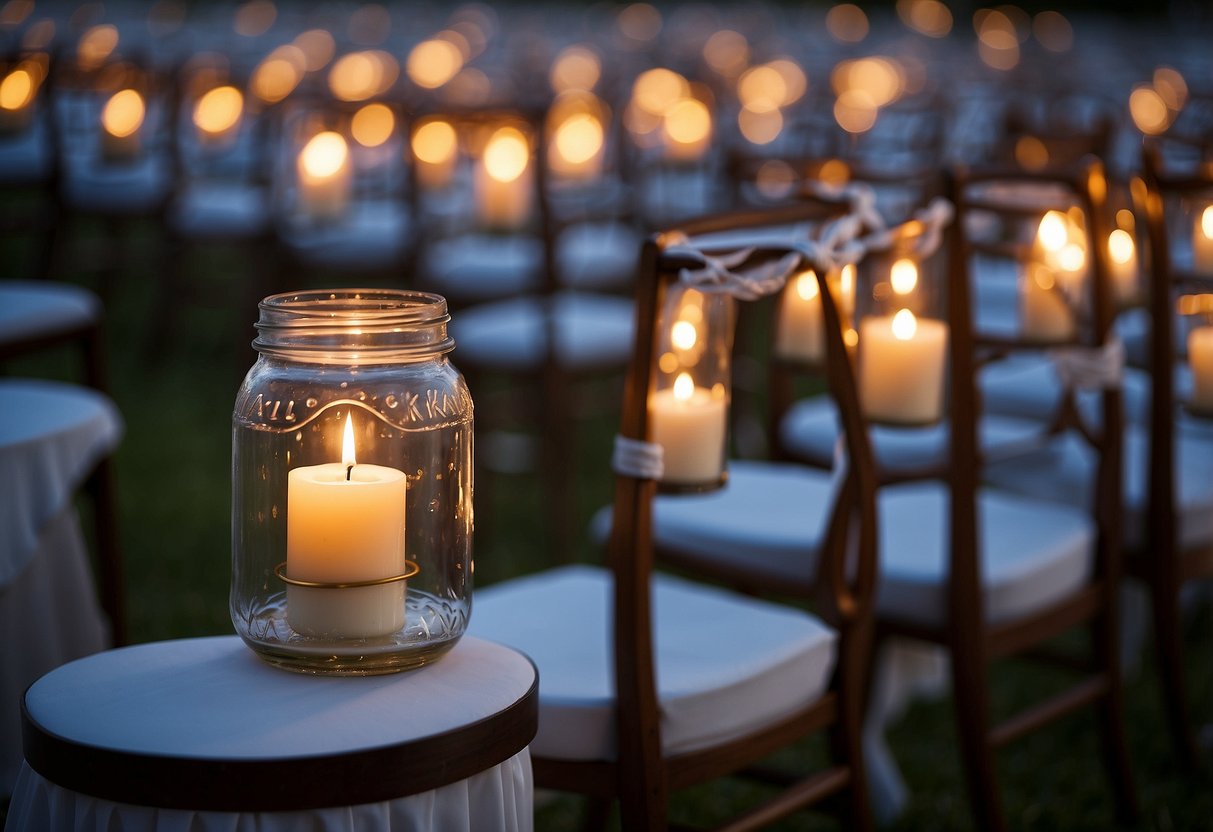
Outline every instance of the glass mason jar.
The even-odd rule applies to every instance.
[[[354,675],[386,673],[416,667],[436,659],[455,644],[467,627],[471,604],[473,505],[473,404],[464,379],[446,356],[452,350],[446,301],[435,294],[379,289],[296,292],[271,296],[262,301],[254,346],[260,354],[238,392],[233,415],[233,475],[231,616],[238,635],[267,662],[297,671]]]
[[[735,317],[735,302],[729,294],[704,292],[675,282],[666,289],[658,321],[656,364],[648,400],[648,440],[663,447],[663,473],[659,486],[666,492],[695,492],[716,489],[725,484],[731,380],[731,358]]]

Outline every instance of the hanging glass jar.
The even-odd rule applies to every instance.
[[[233,417],[233,477],[231,618],[240,637],[267,662],[298,671],[355,675],[395,672],[433,661],[454,645],[465,630],[470,613],[472,561],[473,404],[463,378],[447,357],[455,345],[449,335],[446,301],[437,295],[395,290],[337,290],[280,294],[262,300],[254,345],[260,354],[238,392]]]
[[[666,290],[658,322],[657,364],[648,404],[648,439],[663,448],[662,490],[697,491],[717,488],[725,482],[732,339],[735,302],[727,293],[708,293],[675,282]]]

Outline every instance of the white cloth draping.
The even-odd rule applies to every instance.
[[[466,636],[440,661],[410,673],[368,677],[316,677],[285,672],[260,661],[236,636],[226,636],[151,643],[109,651],[59,667],[31,686],[24,699],[31,718],[40,728],[79,745],[177,759],[276,761],[346,754],[414,741],[453,731],[496,715],[522,699],[535,683],[535,667],[520,652]],[[302,811],[242,812],[168,809],[125,804],[63,788],[25,766],[18,781],[8,819],[8,830],[72,829],[291,830],[302,828],[333,830],[363,829],[526,832],[532,828],[533,799],[529,751],[525,749],[494,767],[433,790],[376,803]]]
[[[43,527],[58,514],[96,463],[116,447],[124,429],[117,409],[107,397],[93,390],[59,382],[35,380],[0,380],[0,482],[5,483],[0,500],[0,587],[9,584],[27,565],[37,549]]]
[[[101,304],[96,295],[88,290],[74,285],[44,280],[37,281],[0,280],[0,344],[8,344],[44,334],[74,329],[97,321],[101,313]]]
[[[359,832],[364,829],[391,832],[527,832],[533,828],[533,786],[529,749],[525,749],[498,765],[459,782],[406,798],[352,806],[313,810],[251,813],[180,810],[136,806],[106,801],[56,786],[23,764],[5,829],[9,832],[42,832],[49,829],[84,830],[122,829],[128,832],[294,832],[302,828],[319,832]]]
[[[11,794],[22,762],[21,744],[20,699],[28,685],[62,663],[106,649],[110,643],[108,620],[97,599],[87,551],[75,509],[70,503],[43,527],[40,542],[24,569],[9,582],[0,586],[0,799]]]

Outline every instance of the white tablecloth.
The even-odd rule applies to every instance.
[[[101,302],[94,293],[82,287],[46,280],[33,281],[3,280],[0,284],[0,346],[38,336],[72,330],[97,321],[101,314]]]
[[[299,759],[352,754],[422,740],[486,720],[519,702],[535,683],[534,665],[514,650],[467,636],[438,662],[409,673],[370,677],[317,677],[288,672],[263,663],[237,637],[229,636],[145,644],[101,653],[58,668],[35,683],[25,697],[30,717],[44,730],[77,745],[162,758],[266,763],[277,769]],[[303,828],[331,830],[371,829],[511,832],[532,829],[533,799],[529,752],[524,748],[496,766],[427,792],[359,805],[303,810],[247,812],[159,808],[112,801],[49,782],[27,764],[23,767],[10,808],[7,830],[77,829],[292,830]],[[435,768],[448,761],[434,759]]]

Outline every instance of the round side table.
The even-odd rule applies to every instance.
[[[265,665],[235,636],[150,643],[103,653],[60,666],[30,687],[23,702],[24,763],[10,807],[7,829],[81,828],[226,828],[424,829],[531,830],[533,797],[528,745],[537,730],[537,675],[531,660],[509,648],[467,636],[438,663],[409,673],[371,677],[301,676]]]

